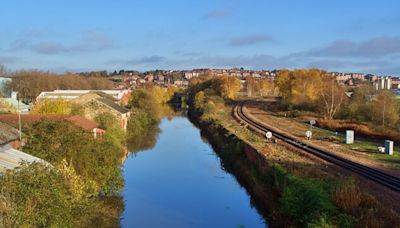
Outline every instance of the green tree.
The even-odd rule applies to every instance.
[[[350,100],[349,104],[347,107],[348,113],[348,117],[351,119],[355,119],[359,121],[365,121],[370,120],[370,101],[372,97],[376,92],[372,87],[371,85],[361,85],[354,89],[353,93]]]

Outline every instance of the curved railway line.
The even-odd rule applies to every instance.
[[[385,186],[397,192],[400,192],[400,178],[391,175],[373,168],[357,163],[339,156],[333,154],[325,150],[306,143],[294,137],[279,131],[280,130],[273,129],[256,120],[247,114],[245,110],[245,101],[241,105],[236,105],[233,111],[233,115],[238,121],[245,122],[249,127],[255,131],[264,135],[268,131],[272,133],[275,138],[280,140],[304,151],[320,158],[326,161],[339,166],[346,169],[358,174],[368,179]]]

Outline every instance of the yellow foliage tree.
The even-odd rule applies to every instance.
[[[73,110],[73,104],[69,101],[61,99],[53,100],[46,99],[36,103],[33,107],[31,111],[32,114],[71,114]]]
[[[287,104],[291,104],[299,106],[304,106],[315,107],[320,99],[323,87],[324,79],[329,76],[326,72],[316,69],[298,69],[293,71],[285,70],[279,71],[276,78],[275,83],[279,90],[279,94]]]
[[[155,85],[152,86],[148,88],[149,91],[152,95],[157,103],[161,104],[165,104],[166,103],[172,99],[175,93],[178,89],[176,87],[170,86],[166,87],[162,87]]]
[[[57,167],[58,172],[63,176],[70,190],[73,194],[76,200],[80,200],[87,197],[93,196],[98,189],[98,187],[94,181],[90,180],[85,182],[82,178],[82,177],[77,174],[73,166],[66,161],[66,159],[63,159],[59,165]]]
[[[260,91],[260,95],[263,96],[274,95],[275,88],[273,80],[269,79],[262,79],[260,80],[259,81]]]
[[[279,90],[279,94],[282,98],[284,102],[289,103],[291,102],[293,94],[292,93],[293,82],[294,76],[293,72],[288,70],[282,70],[278,72],[275,81],[275,83]]]
[[[237,92],[239,92],[241,85],[240,86],[240,81],[238,78],[234,77],[223,77],[218,80],[218,91],[221,95],[222,97],[230,99],[234,99],[236,96]]]
[[[325,72],[315,69],[306,70],[300,69],[293,71],[294,78],[293,76],[292,93],[292,100],[293,104],[298,105],[307,105],[311,106],[316,104],[320,95],[322,83],[322,79],[325,75]]]

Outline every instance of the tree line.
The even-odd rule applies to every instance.
[[[282,70],[278,72],[275,81],[275,85],[279,92],[280,100],[280,104],[288,110],[292,110],[296,109],[314,111],[322,115],[325,119],[330,120],[336,118],[353,120],[358,121],[369,121],[384,127],[394,127],[400,124],[399,122],[400,116],[399,117],[400,106],[396,98],[395,94],[387,90],[375,90],[372,85],[368,82],[354,88],[349,88],[337,83],[336,79],[333,75],[321,70],[315,69],[299,69],[297,70]]]
[[[13,90],[18,92],[20,97],[23,99],[31,101],[35,99],[42,91],[63,90],[74,89],[85,90],[108,89],[112,89],[113,85],[111,81],[104,77],[100,76],[85,76],[71,73],[61,74],[56,74],[35,70],[25,71],[27,70],[16,71],[16,72],[12,74],[12,81],[11,86]]]

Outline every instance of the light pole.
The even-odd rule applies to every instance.
[[[21,115],[20,104],[20,100],[18,94],[17,95],[17,105],[18,103],[17,108],[18,115],[19,129],[19,137],[20,145],[20,149],[22,149],[22,136],[21,121]]]

